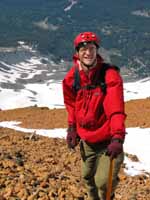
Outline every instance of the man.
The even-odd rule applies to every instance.
[[[114,66],[104,63],[103,58],[98,54],[98,50],[100,41],[97,35],[91,31],[78,34],[74,41],[74,45],[76,52],[73,57],[74,61],[74,64],[65,77],[63,81],[63,87],[64,101],[68,114],[68,120],[67,143],[70,148],[74,148],[78,143],[80,137],[80,145],[82,174],[87,190],[89,200],[106,200],[106,195],[109,170],[110,160],[114,158],[114,165],[111,197],[113,200],[115,190],[118,180],[118,173],[123,160],[123,144],[125,136],[125,129],[124,122],[126,116],[124,112],[123,83],[121,76]],[[103,73],[103,80],[100,78]],[[105,67],[105,73],[103,72]]]

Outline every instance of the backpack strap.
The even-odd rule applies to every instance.
[[[80,81],[80,76],[78,68],[75,66],[74,77],[73,88],[75,92],[79,92],[77,91],[80,90],[81,86]]]
[[[77,92],[81,89],[88,89],[86,90],[92,89],[99,86],[100,87],[101,87],[103,93],[106,94],[106,90],[107,86],[105,82],[105,75],[107,70],[111,68],[117,70],[115,71],[120,71],[120,69],[118,67],[113,65],[113,66],[108,63],[102,63],[102,67],[99,71],[97,79],[95,84],[93,85],[87,85],[83,87],[81,87],[80,80],[80,76],[79,71],[77,67],[75,67],[74,77],[73,88],[75,91],[76,92]]]
[[[119,67],[113,65],[113,67],[111,64],[107,63],[102,63],[102,67],[99,71],[99,75],[98,80],[100,86],[104,94],[106,94],[107,85],[106,84],[105,79],[106,71],[109,69],[114,69],[119,72],[120,72],[120,71]]]

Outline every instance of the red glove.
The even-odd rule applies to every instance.
[[[112,159],[117,157],[119,154],[123,152],[123,141],[120,139],[115,138],[114,139],[113,138],[111,142],[108,146],[107,149],[107,155],[109,155]]]
[[[78,134],[77,134],[75,125],[69,125],[67,132],[67,135],[66,140],[69,148],[70,148],[74,149],[76,145],[77,147],[77,143],[78,144],[80,139],[79,138]]]

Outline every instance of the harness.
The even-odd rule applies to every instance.
[[[89,90],[93,89],[97,87],[100,87],[102,90],[103,94],[106,94],[107,84],[106,86],[105,77],[106,71],[111,68],[112,69],[114,69],[119,72],[120,71],[119,67],[113,65],[113,66],[107,63],[102,63],[102,67],[98,72],[97,74],[96,72],[95,83],[93,84],[89,84],[85,86],[81,86],[80,81],[80,76],[78,67],[75,67],[74,77],[73,88],[76,93],[81,89]]]

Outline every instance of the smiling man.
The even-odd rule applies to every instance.
[[[116,67],[110,64],[104,63],[103,58],[98,53],[98,49],[100,44],[100,40],[96,34],[92,32],[84,32],[77,35],[74,41],[75,55],[73,56],[74,64],[65,77],[63,81],[63,87],[64,101],[68,114],[68,118],[67,143],[69,148],[75,148],[78,143],[80,143],[82,174],[87,190],[89,200],[105,200],[106,198],[108,176],[110,160],[114,159],[114,164],[111,199],[114,199],[114,194],[118,181],[118,173],[123,160],[123,144],[125,136],[125,127],[124,122],[126,116],[124,112],[123,83],[122,79]]]
[[[87,66],[87,68],[91,67],[94,67],[96,65],[97,61],[96,57],[97,53],[97,46],[96,48],[95,44],[91,43],[84,43],[82,47],[79,49],[78,53],[78,57],[83,68],[86,69]]]

